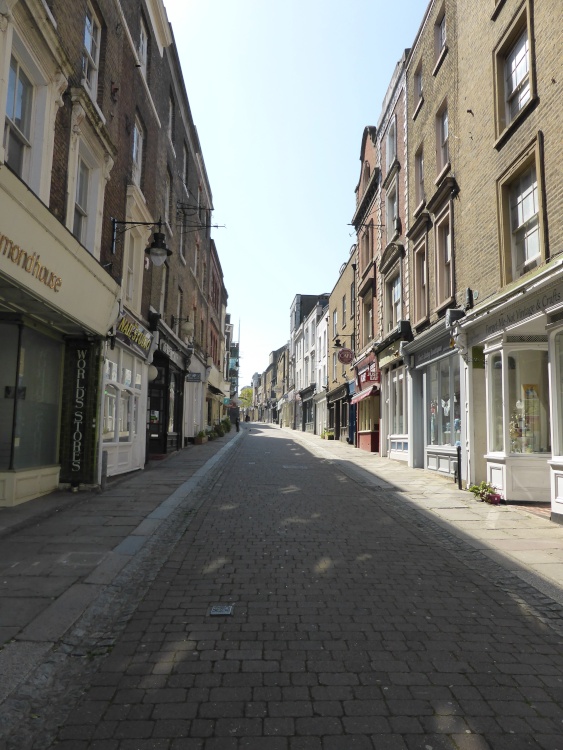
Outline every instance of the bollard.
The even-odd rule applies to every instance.
[[[101,485],[101,492],[105,491],[107,484],[107,476],[108,456],[108,452],[103,450],[102,455],[102,462]]]
[[[457,451],[457,477],[458,489],[462,489],[461,466],[461,445],[458,444],[456,447]]]

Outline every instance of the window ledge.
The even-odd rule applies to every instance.
[[[446,43],[440,52],[433,70],[432,71],[432,76],[436,76],[440,69],[444,60],[447,55],[448,51],[448,47]]]
[[[497,3],[495,8],[491,16],[491,20],[495,21],[497,17],[506,1],[507,0],[497,0]]]
[[[439,173],[434,181],[435,186],[439,186],[440,184],[443,180],[446,175],[450,172],[451,168],[451,163],[449,160]]]
[[[418,217],[424,209],[426,205],[426,203],[425,199],[422,199],[415,209],[413,213],[414,218],[418,218]]]
[[[415,121],[424,103],[424,97],[420,96],[419,100],[416,106],[412,116],[412,120]]]
[[[429,316],[427,315],[417,320],[413,325],[414,329],[419,329],[426,325],[427,324],[429,320]]]
[[[435,314],[439,314],[445,311],[452,302],[455,301],[455,297],[452,295],[447,298],[443,300],[435,307],[433,311]]]
[[[498,152],[504,145],[515,131],[537,105],[539,101],[539,98],[534,96],[526,103],[509,124],[500,134],[492,146],[496,149]]]

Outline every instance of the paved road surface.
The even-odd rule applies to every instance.
[[[165,530],[133,571],[66,641],[65,679],[50,682],[42,700],[34,695],[36,716],[23,721],[6,742],[7,750],[41,749],[78,750],[447,750],[563,750],[563,630],[544,596],[442,526],[410,508],[403,492],[384,479],[367,479],[338,460],[320,457],[289,431],[253,424],[208,475],[187,510],[180,505]],[[70,706],[80,697],[60,726],[66,695]],[[85,645],[95,632],[93,653],[85,655]],[[68,653],[76,655],[76,665],[69,672]],[[28,690],[41,690],[37,677]],[[33,721],[43,727],[38,736]]]

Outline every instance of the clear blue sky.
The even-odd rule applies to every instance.
[[[253,373],[266,370],[269,354],[289,339],[289,308],[295,295],[331,292],[355,238],[350,223],[355,207],[355,189],[359,176],[361,139],[365,125],[376,125],[391,75],[405,48],[411,46],[428,4],[425,0],[164,0],[179,52],[187,92],[213,194],[213,223],[227,227],[213,230],[229,297],[228,308],[241,346],[240,387],[250,384]]]

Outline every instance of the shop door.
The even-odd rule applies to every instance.
[[[166,369],[162,366],[157,366],[158,372],[158,376],[149,386],[149,393],[147,415],[147,423],[148,447],[147,454],[154,455],[166,454],[166,447],[168,420],[166,409],[166,390],[165,385],[166,377]]]

